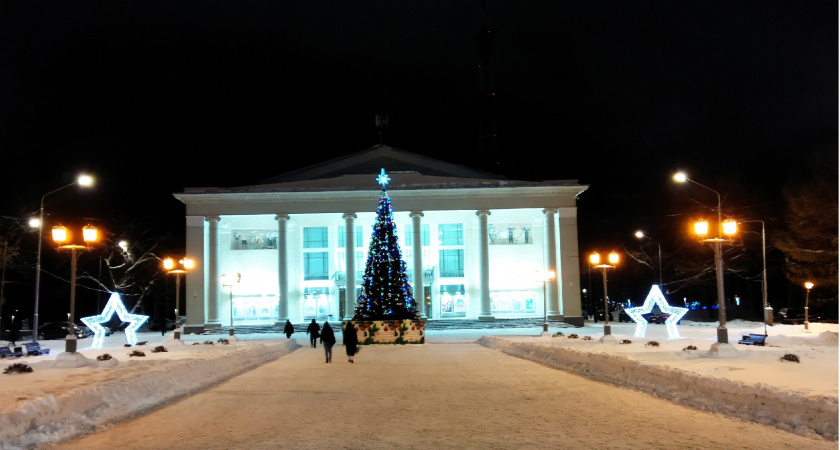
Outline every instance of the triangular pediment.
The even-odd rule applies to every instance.
[[[377,145],[366,150],[343,156],[274,177],[260,181],[257,185],[274,184],[344,177],[355,175],[371,175],[375,176],[384,168],[389,172],[415,172],[420,175],[432,177],[446,177],[464,179],[505,179],[505,177],[455,164],[384,145]]]

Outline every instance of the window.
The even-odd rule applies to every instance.
[[[304,258],[304,280],[325,280],[329,279],[328,252],[308,252],[303,254]]]
[[[422,224],[421,227],[421,246],[430,246],[430,226],[427,224]],[[413,245],[413,224],[407,224],[405,227],[405,245]]]
[[[464,277],[464,250],[460,249],[451,249],[449,250],[439,250],[440,276],[443,277]]]
[[[457,224],[441,224],[438,226],[439,238],[439,245],[463,245],[463,225],[459,223]]]
[[[303,231],[304,233],[304,248],[328,248],[328,227],[305,227]]]
[[[354,226],[354,233],[355,247],[363,247],[362,230],[362,226]],[[345,247],[346,237],[346,227],[342,226],[338,226],[338,247],[343,248]]]

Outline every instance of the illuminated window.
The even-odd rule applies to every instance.
[[[304,248],[328,248],[328,227],[306,227],[303,229],[304,235]]]
[[[304,258],[304,280],[329,280],[328,252],[308,252],[303,254]]]
[[[440,276],[443,277],[464,277],[464,250],[460,249],[439,250]]]
[[[354,226],[354,233],[355,247],[363,247],[362,226]],[[344,248],[346,240],[346,227],[342,226],[338,226],[338,247]]]
[[[422,224],[421,227],[421,246],[430,246],[430,226],[427,224]],[[413,224],[407,224],[405,227],[405,238],[403,241],[409,245],[413,245]]]
[[[463,225],[459,223],[457,224],[441,224],[438,226],[439,238],[439,245],[463,245]]]

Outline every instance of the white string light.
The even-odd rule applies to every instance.
[[[112,293],[105,307],[100,315],[81,318],[80,320],[95,333],[93,341],[92,348],[102,348],[106,330],[102,324],[108,322],[112,317],[115,312],[123,322],[129,322],[130,324],[125,330],[126,339],[129,344],[134,345],[137,343],[136,330],[148,320],[149,316],[144,315],[130,314],[126,309],[118,293]]]
[[[625,312],[636,322],[635,337],[645,337],[648,321],[641,315],[650,313],[655,305],[659,306],[661,312],[670,314],[665,323],[669,339],[676,339],[680,338],[676,325],[688,311],[688,308],[673,307],[669,305],[661,292],[659,286],[653,285],[651,290],[642,306],[625,309]]]

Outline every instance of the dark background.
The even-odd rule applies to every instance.
[[[640,228],[660,242],[666,259],[685,246],[685,223],[716,204],[716,195],[697,186],[673,184],[670,176],[678,169],[721,194],[725,209],[739,217],[765,220],[770,234],[785,207],[780,191],[792,179],[805,177],[813,164],[836,164],[838,129],[838,6],[836,2],[763,1],[435,1],[415,2],[326,0],[317,2],[238,1],[0,2],[0,147],[2,163],[0,214],[14,218],[36,213],[43,194],[71,182],[78,171],[89,170],[98,177],[97,189],[82,193],[71,188],[48,198],[48,214],[66,221],[97,219],[117,228],[154,217],[177,236],[183,236],[184,208],[171,194],[186,187],[246,185],[329,158],[363,150],[381,142],[374,114],[389,115],[384,144],[521,179],[572,179],[591,187],[579,197],[581,257],[596,249],[640,248],[632,233]],[[637,297],[657,275],[649,270],[616,277],[617,296]],[[483,102],[478,35],[485,26],[491,31],[488,87],[495,94],[491,103]],[[479,124],[486,115],[495,117],[495,153],[479,147]],[[782,277],[781,256],[772,258],[774,277]]]

